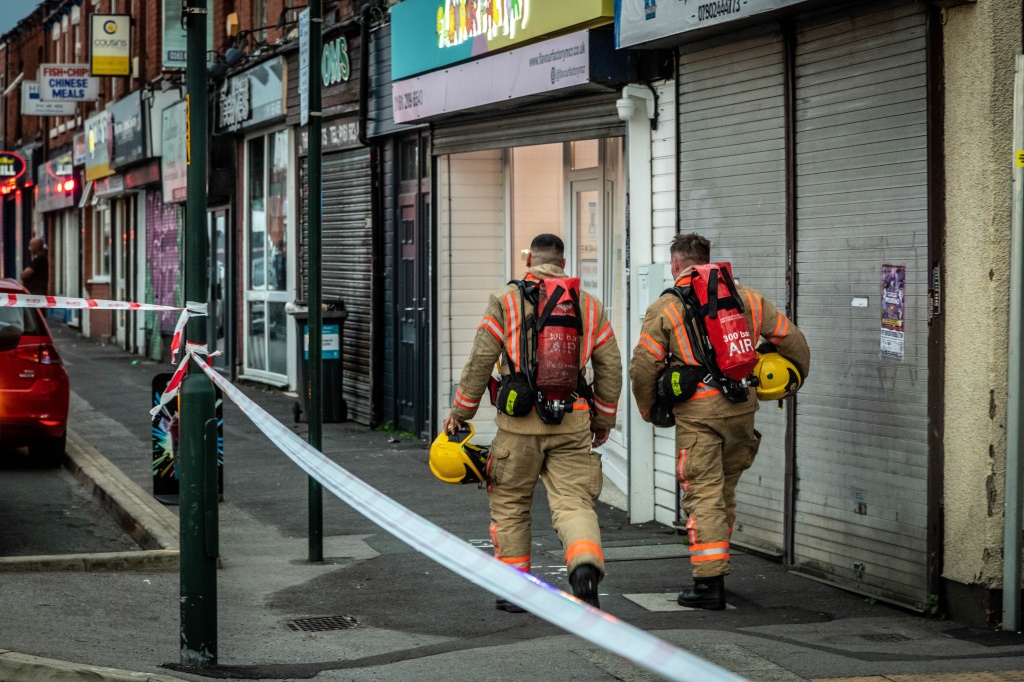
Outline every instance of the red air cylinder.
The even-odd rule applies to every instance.
[[[749,377],[759,359],[744,312],[743,303],[736,289],[731,274],[731,264],[726,262],[695,266],[691,279],[691,286],[701,304],[701,312],[711,346],[714,350],[716,363],[723,374],[730,378],[738,381]]]
[[[539,300],[536,314],[541,325],[537,340],[537,367],[536,388],[548,400],[566,400],[577,390],[580,367],[580,322],[577,302],[579,298],[580,278],[550,278],[539,281]],[[542,319],[543,314],[548,308],[552,299],[557,301],[549,315]]]

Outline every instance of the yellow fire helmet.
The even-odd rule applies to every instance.
[[[429,466],[435,477],[447,483],[458,484],[481,483],[486,480],[485,474],[488,455],[488,448],[478,446],[470,443],[475,431],[468,421],[462,429],[451,435],[442,430],[432,443],[429,452]]]
[[[794,364],[776,352],[761,354],[754,371],[759,383],[756,389],[759,401],[774,401],[783,399],[797,392],[802,384],[802,378],[800,372]]]

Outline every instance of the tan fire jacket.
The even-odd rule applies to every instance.
[[[645,421],[656,398],[655,379],[664,366],[666,357],[671,356],[673,364],[698,365],[691,350],[692,345],[684,325],[683,304],[674,293],[666,293],[657,299],[646,311],[639,342],[633,351],[630,367],[631,386],[637,406]],[[743,300],[748,327],[755,338],[755,345],[763,338],[776,346],[778,352],[796,365],[805,380],[810,367],[810,351],[802,332],[766,298],[756,291],[737,285],[737,289]],[[694,420],[725,417],[757,411],[758,405],[755,389],[751,387],[749,399],[743,403],[733,403],[724,397],[719,390],[701,383],[691,398],[674,406],[674,413],[677,417]],[[676,286],[688,286],[692,269],[687,268],[676,281]]]
[[[615,425],[618,402],[622,386],[622,369],[620,352],[611,326],[601,301],[582,290],[579,296],[583,330],[581,367],[591,364],[593,371],[594,410],[592,414],[585,400],[578,400],[559,425],[546,425],[534,411],[523,417],[512,417],[499,411],[497,415],[497,426],[507,432],[525,434],[569,433],[589,430],[593,420],[593,427],[610,429]],[[509,355],[517,362],[520,352],[520,324],[534,315],[533,305],[527,300],[524,318],[520,289],[514,283],[491,295],[484,317],[478,328],[470,356],[463,370],[450,414],[460,421],[466,421],[475,416],[495,365],[500,360],[500,372],[503,377],[509,373]],[[562,269],[553,265],[542,265],[528,270],[527,278],[541,279],[567,277]]]

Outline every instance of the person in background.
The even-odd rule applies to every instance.
[[[41,237],[34,237],[29,241],[30,263],[21,273],[20,279],[29,292],[36,295],[47,295],[49,279],[49,258],[48,251]]]

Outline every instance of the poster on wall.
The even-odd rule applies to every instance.
[[[881,270],[882,302],[881,340],[880,350],[883,356],[903,360],[905,353],[905,300],[906,266],[900,265],[883,265]]]

